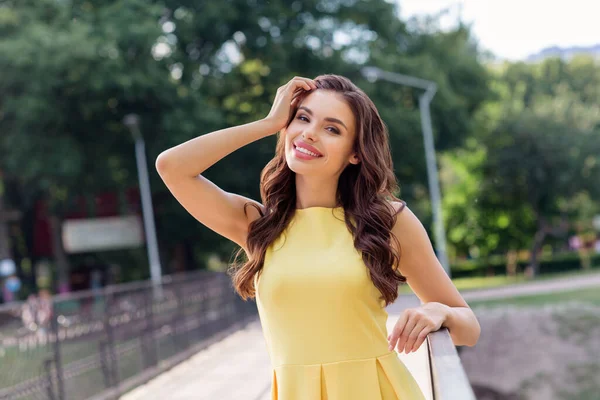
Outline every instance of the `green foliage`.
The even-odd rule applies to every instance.
[[[486,257],[499,249],[518,248],[529,239],[527,232],[532,230],[533,216],[520,204],[516,204],[512,207],[506,207],[500,200],[496,200],[495,192],[490,190],[483,184],[485,180],[484,169],[490,157],[485,146],[472,137],[467,142],[464,147],[442,155],[440,159],[440,180],[444,188],[443,205],[445,224],[447,231],[447,239],[454,257]],[[493,178],[492,183],[497,183],[497,179]]]
[[[371,96],[389,127],[394,163],[401,186],[401,195],[421,217],[426,227],[430,225],[426,170],[418,104],[419,90],[362,79],[360,68],[366,64],[435,81],[439,87],[432,103],[432,120],[441,169],[445,222],[454,255],[486,256],[511,248],[527,246],[536,230],[536,215],[575,214],[572,198],[587,200],[589,213],[594,212],[598,173],[598,114],[600,73],[595,61],[578,57],[568,62],[553,60],[538,65],[506,64],[495,72],[481,64],[482,55],[466,26],[440,33],[435,20],[424,28],[414,29],[398,19],[396,5],[384,0],[329,1],[235,0],[224,2],[177,0],[118,0],[106,1],[6,0],[0,3],[0,91],[0,168],[19,193],[8,193],[10,205],[28,211],[39,196],[48,197],[57,216],[63,214],[76,194],[125,189],[138,184],[132,136],[122,122],[124,115],[138,113],[146,143],[159,239],[166,259],[175,245],[183,243],[198,264],[212,251],[227,259],[235,246],[197,223],[175,201],[154,172],[153,161],[160,152],[196,136],[228,126],[249,122],[267,116],[277,87],[296,75],[312,77],[326,72],[347,75]],[[275,142],[273,137],[253,143],[229,155],[205,174],[223,189],[259,199],[259,173],[273,155]]]
[[[486,259],[461,260],[455,263],[451,266],[452,278],[473,277],[481,277],[491,275],[504,275],[507,261],[505,257],[497,255]],[[541,257],[539,270],[541,274],[545,274],[564,273],[562,272],[576,271],[581,269],[581,260],[577,254],[568,253],[560,255],[553,255],[546,257]],[[600,255],[596,254],[591,257],[592,265],[594,269],[600,268]],[[528,260],[520,260],[517,265],[517,272],[522,273],[528,264]]]
[[[160,32],[155,22],[161,9],[138,0],[118,1],[100,7],[87,2],[76,5],[46,0],[30,4],[20,1],[7,10],[17,28],[0,42],[0,61],[2,70],[8,72],[0,77],[0,88],[4,94],[1,105],[3,134],[0,145],[3,156],[1,166],[7,174],[34,194],[46,193],[59,213],[69,206],[66,200],[77,193],[127,186],[135,182],[135,165],[132,160],[132,142],[130,135],[121,122],[123,115],[137,111],[145,122],[145,133],[150,142],[159,134],[151,125],[160,121],[160,114],[169,109],[169,102],[175,98],[176,88],[165,72],[165,66],[155,61],[150,54],[151,46]],[[52,193],[66,193],[57,197]],[[9,29],[6,23],[1,29]]]
[[[373,43],[371,61],[383,69],[415,76],[434,81],[439,87],[431,105],[432,120],[436,150],[441,152],[462,146],[467,138],[475,134],[476,127],[473,123],[474,117],[490,94],[487,84],[488,72],[478,59],[479,51],[473,41],[467,28],[461,25],[457,30],[446,33],[437,32],[434,27],[432,34],[424,34],[419,31],[404,33],[394,45],[383,46],[379,41]],[[389,125],[396,172],[403,187],[402,196],[424,202],[427,192],[419,192],[419,187],[427,182],[427,178],[418,102],[419,90],[376,82],[375,84],[365,84],[367,91],[375,101],[384,119]]]
[[[439,81],[440,87],[433,109],[435,128],[443,148],[457,147],[471,132],[472,126],[469,121],[482,104],[487,92],[487,72],[477,59],[477,51],[464,27],[454,32],[433,35],[407,32],[403,22],[397,19],[393,4],[381,1],[358,1],[351,3],[314,1],[289,3],[278,1],[253,1],[251,9],[241,0],[224,20],[212,21],[213,9],[199,15],[200,5],[170,3],[161,21],[175,24],[173,34],[177,37],[170,59],[183,70],[180,81],[189,85],[191,91],[201,91],[209,104],[222,111],[226,127],[265,117],[268,112],[277,87],[296,75],[313,77],[323,73],[338,73],[350,77],[372,97],[389,126],[396,169],[403,188],[401,196],[417,207],[427,196],[422,188],[426,178],[420,119],[416,103],[419,92],[379,82],[372,84],[363,80],[358,70],[364,63],[375,64],[392,71],[407,72]],[[233,153],[206,172],[206,176],[225,189],[259,199],[259,175],[263,167],[274,154],[274,138],[268,138],[251,144]],[[230,50],[229,54],[220,49],[212,59],[197,60],[210,46],[196,18],[212,22],[218,32],[227,32],[225,46]],[[214,234],[201,232],[200,240],[213,243]],[[163,205],[175,201],[165,196]],[[185,118],[178,118],[176,124],[185,124]],[[237,65],[231,59],[237,57],[241,61]],[[189,132],[188,139],[199,132]]]
[[[568,62],[557,59],[549,59],[539,64],[514,63],[505,65],[493,72],[494,77],[490,85],[494,93],[476,115],[474,123],[479,129],[465,148],[450,152],[441,157],[441,178],[444,189],[444,208],[449,241],[457,256],[481,256],[534,246],[539,249],[547,237],[556,234],[564,243],[568,234],[575,229],[563,225],[567,221],[589,224],[591,217],[598,211],[598,201],[592,201],[600,195],[600,131],[599,84],[600,65],[590,57],[576,57]]]

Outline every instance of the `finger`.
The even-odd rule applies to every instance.
[[[298,83],[302,82],[307,84],[305,85],[309,85],[307,90],[317,89],[317,86],[314,80],[308,78],[300,77],[295,77],[289,82],[294,82]],[[303,87],[307,87],[303,85]]]
[[[303,88],[299,88],[293,93],[291,102],[292,108],[293,108],[299,105],[301,97],[302,98],[303,98],[303,94],[307,93],[307,90]]]
[[[299,76],[295,76],[295,77],[291,79],[291,81],[298,80],[302,80],[310,83],[314,83],[314,80],[309,78]]]
[[[405,354],[407,354],[411,351],[417,340],[419,335],[427,325],[425,321],[421,320],[415,326],[410,333],[409,333],[407,342],[405,343],[404,350]]]
[[[427,337],[427,336],[430,332],[430,329],[426,326],[419,334],[415,343],[410,351],[413,352],[417,351],[421,346]]]
[[[297,108],[299,104],[300,100],[300,97],[294,97],[291,102],[290,105],[290,112],[293,116],[297,111]]]
[[[307,82],[303,81],[292,81],[294,82],[290,82],[290,86],[289,86],[288,90],[290,90],[293,96],[303,92],[306,92],[312,90],[312,88]]]
[[[405,310],[402,314],[398,322],[395,327],[393,334],[391,345],[392,345],[392,349],[396,349],[400,350],[405,342],[407,333],[411,331],[415,323],[412,317],[412,312],[409,310]]]
[[[307,83],[309,83],[309,84],[313,90],[318,88],[316,83],[315,81],[311,79],[307,79]]]
[[[398,339],[402,331],[402,330],[408,319],[408,315],[406,313],[402,313],[392,330],[391,334],[388,335],[389,346],[388,347],[391,352],[395,347]]]
[[[306,93],[307,92],[303,89],[297,89],[292,96],[292,101],[290,102],[294,105],[297,105],[300,100],[301,96],[302,98],[302,93]]]
[[[397,348],[399,352],[403,351],[409,338],[409,336],[418,322],[418,318],[413,314],[409,314],[409,318],[400,336],[399,341]]]
[[[293,92],[293,97],[296,97],[307,91],[309,91],[304,87],[297,87]]]

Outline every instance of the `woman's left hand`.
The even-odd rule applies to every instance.
[[[444,304],[436,302],[429,302],[415,308],[411,308],[404,310],[395,325],[392,331],[388,336],[389,348],[390,351],[397,347],[399,352],[403,351],[407,354],[418,349],[424,341],[429,333],[439,330],[446,319],[450,311],[449,307]]]

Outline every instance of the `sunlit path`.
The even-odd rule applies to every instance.
[[[270,362],[258,318],[244,329],[238,331],[219,342],[214,344],[158,377],[122,396],[121,400],[140,400],[150,398],[167,398],[171,400],[245,399],[252,400],[271,400]],[[428,399],[432,399],[431,392],[431,383],[426,345],[423,345],[417,352],[406,355],[401,353],[400,357],[415,377]],[[392,328],[400,313],[395,312],[388,317],[388,331]],[[396,311],[405,298],[398,298],[398,306],[393,305],[390,309]]]

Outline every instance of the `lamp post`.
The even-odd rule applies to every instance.
[[[130,130],[134,140],[139,183],[142,203],[142,207],[148,256],[150,267],[151,279],[158,295],[162,292],[161,287],[162,277],[160,261],[157,242],[150,188],[145,151],[145,144],[139,128],[139,116],[135,114],[129,114],[124,117],[123,122]]]
[[[428,182],[432,205],[434,222],[434,233],[438,257],[448,276],[451,276],[450,268],[447,253],[445,231],[442,215],[441,204],[441,199],[435,152],[430,113],[430,103],[437,90],[437,86],[434,82],[415,77],[392,72],[384,71],[376,67],[368,66],[361,68],[362,75],[370,81],[374,82],[379,79],[398,84],[425,90],[419,97],[419,105],[424,144],[428,177]]]

